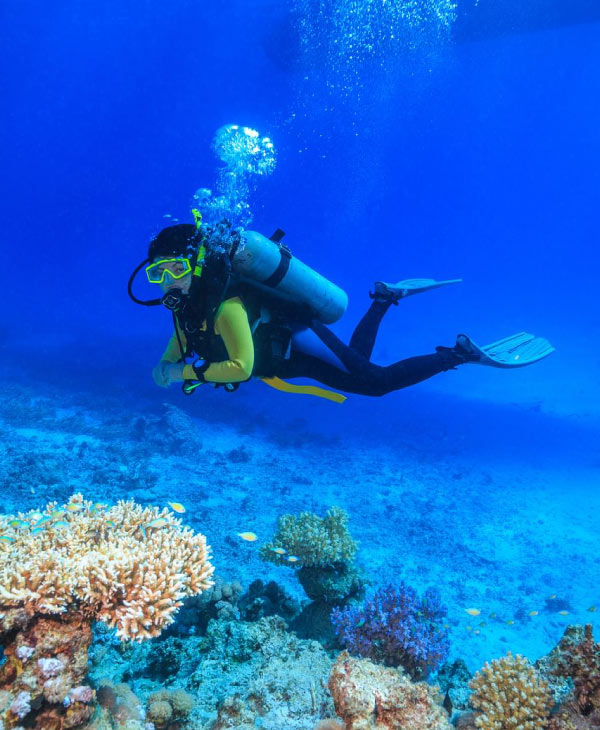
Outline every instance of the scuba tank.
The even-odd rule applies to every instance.
[[[265,291],[270,290],[275,297],[310,310],[316,319],[325,324],[331,324],[339,320],[347,309],[348,299],[346,292],[293,256],[288,247],[281,243],[283,231],[277,230],[270,239],[255,231],[241,231],[239,243],[232,249],[230,256],[232,271],[240,279]]]

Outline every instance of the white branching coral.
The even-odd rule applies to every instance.
[[[547,684],[540,679],[536,671],[526,658],[520,655],[513,656],[509,651],[505,657],[486,663],[470,682],[470,686],[473,692],[469,700],[472,707],[476,709],[475,726],[484,730],[542,730],[547,727],[548,715],[553,703]]]
[[[14,517],[0,516],[0,610],[23,607],[28,614],[60,614],[70,611],[78,611],[90,620],[102,621],[117,629],[119,638],[139,641],[159,635],[166,625],[170,624],[184,597],[202,592],[212,585],[211,576],[214,570],[205,537],[182,524],[167,508],[143,507],[130,501],[119,501],[114,507],[84,501],[81,494],[77,494],[63,507],[51,502],[42,512],[31,511]]]

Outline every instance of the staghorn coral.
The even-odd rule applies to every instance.
[[[424,682],[412,683],[400,669],[387,668],[374,664],[370,660],[352,658],[346,651],[338,656],[332,668],[329,680],[329,686],[337,715],[343,720],[345,730],[451,730],[445,710],[439,705],[439,698],[434,689]]]
[[[143,640],[160,634],[163,628],[173,622],[173,613],[181,606],[183,597],[205,591],[211,584],[210,577],[213,571],[205,538],[186,527],[166,509],[144,508],[132,502],[119,501],[117,505],[110,508],[84,501],[78,493],[62,509],[52,502],[41,512],[19,513],[18,518],[23,524],[11,527],[11,518],[0,516],[0,532],[10,539],[0,545],[0,609],[23,608],[28,615],[63,614],[69,611],[78,611],[91,620],[102,621],[115,628],[120,639]]]
[[[27,727],[43,730],[65,730],[82,726],[94,713],[95,697],[93,690],[83,684],[87,674],[92,621],[102,621],[116,628],[120,639],[142,640],[160,634],[163,627],[171,623],[183,597],[210,587],[211,566],[204,536],[192,532],[165,510],[143,509],[131,502],[119,502],[113,509],[83,501],[81,495],[76,495],[62,509],[52,502],[41,512],[20,513],[17,519],[0,516],[0,530],[6,536],[0,548],[0,636],[6,660],[0,669],[0,691],[6,692],[8,698],[0,715],[0,727],[14,728],[21,719]]]
[[[401,666],[414,679],[421,679],[446,659],[449,649],[448,632],[440,626],[447,612],[440,600],[439,594],[433,589],[428,589],[421,599],[413,588],[401,582],[397,587],[390,586],[378,589],[364,605],[359,607],[333,608],[331,620],[337,635],[343,646],[352,653],[389,666]]]
[[[552,699],[547,684],[541,680],[533,666],[521,655],[514,656],[509,652],[506,656],[488,663],[474,676],[469,685],[473,691],[469,702],[475,710],[475,726],[484,730],[496,729],[501,730],[543,730],[547,727],[549,711],[552,705]]]
[[[334,506],[327,511],[324,519],[310,512],[304,512],[297,516],[285,514],[279,518],[277,531],[272,541],[262,546],[260,556],[263,560],[277,564],[300,567],[328,567],[340,563],[350,563],[354,559],[358,545],[352,538],[348,530],[348,516],[345,510]],[[280,555],[273,551],[277,548],[282,548],[287,551],[287,555]],[[292,563],[287,560],[288,554],[298,558],[298,562]]]

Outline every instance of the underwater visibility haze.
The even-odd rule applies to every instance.
[[[598,277],[600,133],[600,8],[591,0],[294,0],[41,2],[8,0],[0,7],[1,31],[4,297],[0,325],[0,647],[0,730],[251,730],[600,729],[600,642],[596,619],[600,598],[600,381]]]

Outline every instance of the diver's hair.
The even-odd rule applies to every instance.
[[[158,258],[177,256],[192,258],[195,256],[198,246],[196,226],[192,224],[179,224],[162,229],[150,242],[148,253],[148,259],[152,261]]]

